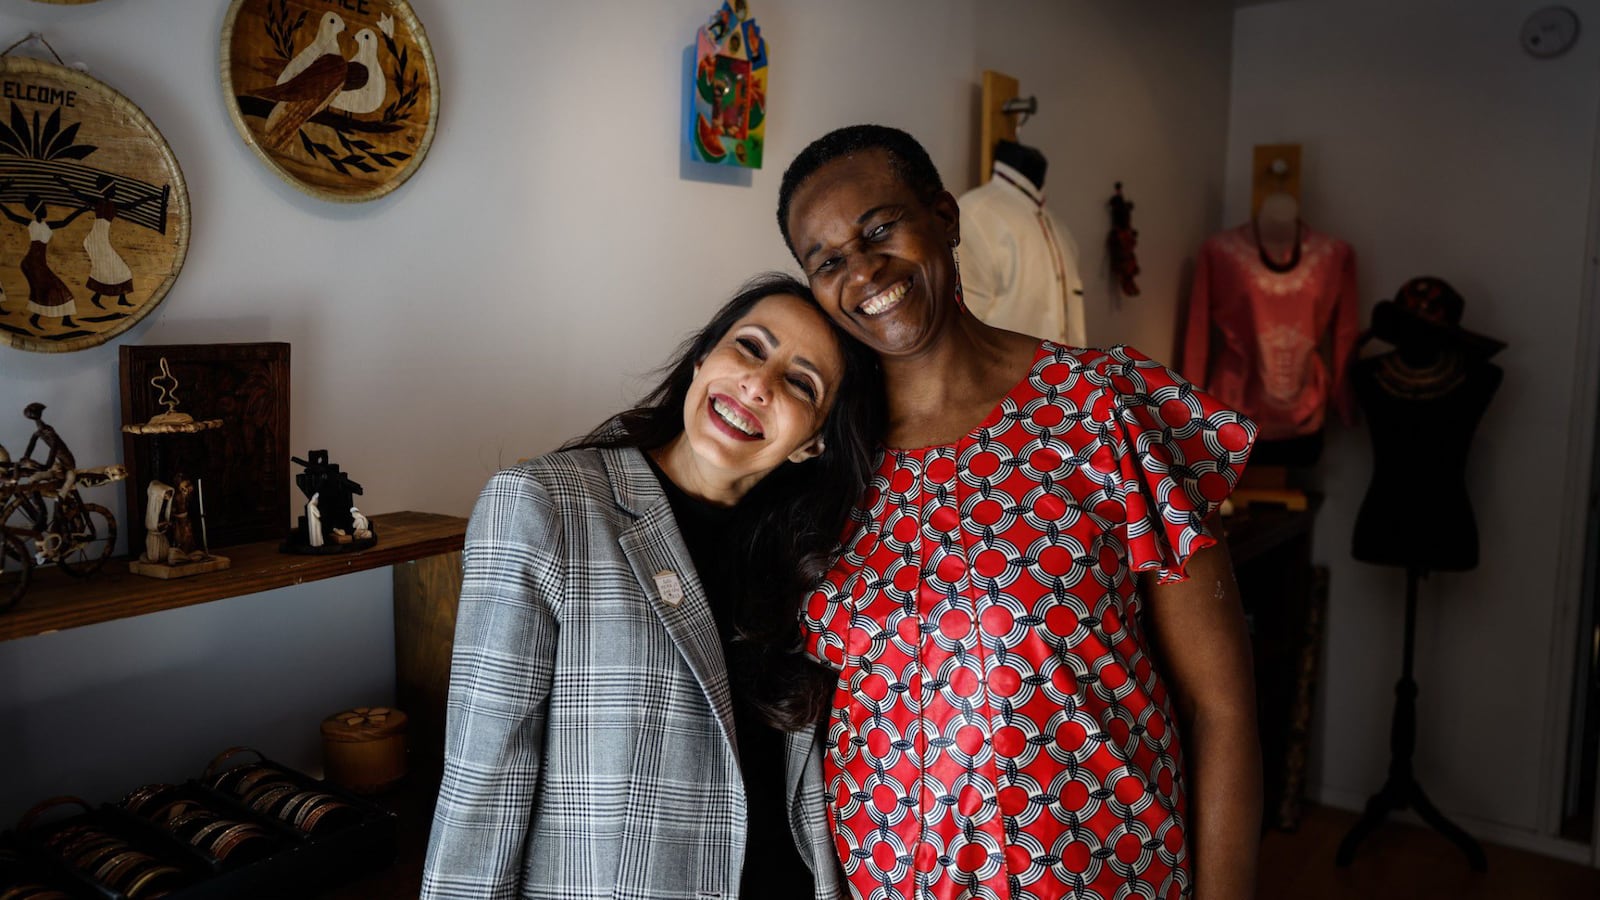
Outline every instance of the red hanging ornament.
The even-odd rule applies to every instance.
[[[1107,238],[1107,243],[1113,274],[1117,277],[1121,293],[1129,297],[1138,296],[1140,292],[1135,279],[1141,270],[1135,253],[1138,233],[1132,226],[1131,215],[1134,205],[1123,197],[1121,182],[1115,182],[1115,194],[1109,200],[1108,205],[1111,211],[1112,226]]]

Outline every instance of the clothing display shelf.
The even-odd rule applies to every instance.
[[[52,567],[34,569],[32,585],[17,606],[0,614],[0,642],[265,591],[388,566],[396,566],[396,584],[416,579],[407,562],[425,566],[457,560],[464,541],[466,520],[460,517],[409,511],[374,516],[372,522],[381,539],[376,547],[355,553],[318,556],[280,554],[278,539],[228,547],[232,568],[180,580],[163,580],[140,577],[127,572],[126,560],[111,560],[95,577],[74,579]],[[397,651],[403,639],[397,634]]]
[[[1250,631],[1257,698],[1257,713],[1263,760],[1264,826],[1290,832],[1298,828],[1305,791],[1317,676],[1321,665],[1322,623],[1328,590],[1327,571],[1312,562],[1313,525],[1322,496],[1310,493],[1305,510],[1293,510],[1270,504],[1256,504],[1224,521],[1228,545]]]

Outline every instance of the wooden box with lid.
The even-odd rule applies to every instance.
[[[404,712],[386,707],[358,707],[329,716],[321,725],[327,779],[354,792],[370,794],[381,792],[399,781],[407,772],[406,737],[407,717]]]

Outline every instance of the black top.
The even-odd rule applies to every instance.
[[[797,849],[786,811],[786,735],[769,724],[752,705],[746,687],[748,666],[740,664],[743,642],[733,642],[734,605],[739,599],[737,561],[728,551],[739,516],[738,508],[721,507],[693,498],[684,492],[645,454],[662,486],[706,594],[718,630],[729,675],[738,748],[748,810],[745,857],[741,880],[740,897],[780,900],[813,900],[814,878]]]
[[[1354,394],[1370,425],[1374,452],[1374,475],[1355,522],[1352,553],[1360,561],[1428,570],[1464,571],[1476,567],[1478,560],[1478,533],[1465,479],[1467,452],[1476,428],[1504,374],[1497,366],[1448,351],[1426,364],[1410,363],[1394,352],[1359,360],[1350,367]]]

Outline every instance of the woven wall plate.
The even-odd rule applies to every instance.
[[[312,196],[333,201],[363,201],[385,196],[409,178],[422,162],[434,137],[438,112],[438,78],[434,58],[423,27],[405,0],[232,0],[222,29],[221,78],[231,119],[248,144],[280,177]]]
[[[182,173],[168,144],[144,113],[123,95],[80,71],[29,58],[0,56],[0,340],[20,349],[48,352],[78,350],[105,342],[143,318],[166,296],[186,257],[190,229],[189,199]]]

